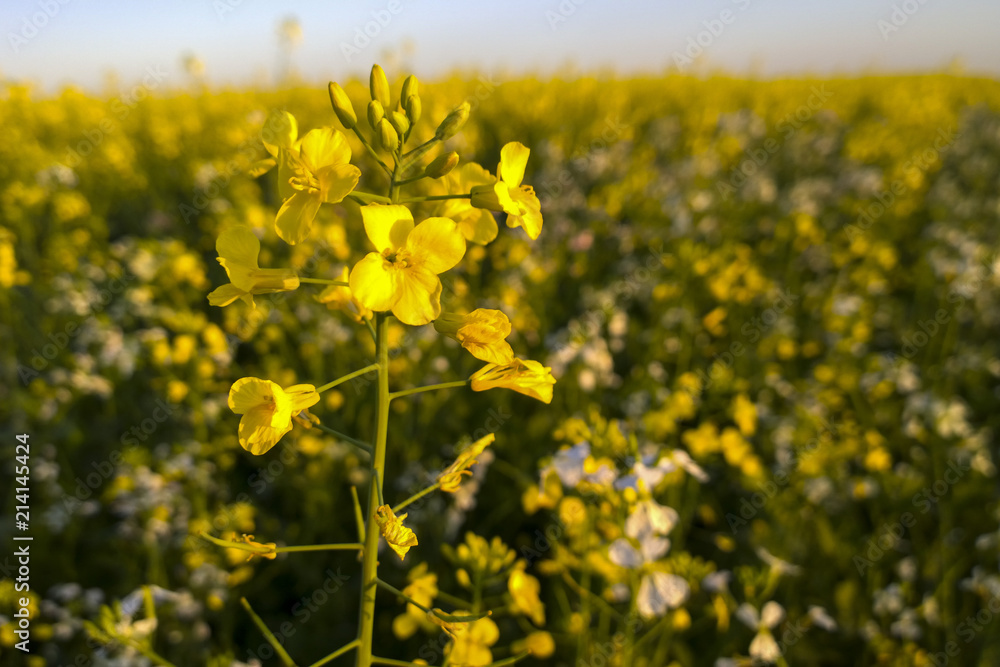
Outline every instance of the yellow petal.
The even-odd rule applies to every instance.
[[[258,268],[258,257],[260,250],[260,243],[255,234],[247,227],[238,226],[223,231],[219,236],[216,243],[217,254],[227,262],[222,265],[235,264],[242,265],[251,268]]]
[[[424,220],[415,227],[406,239],[406,247],[411,251],[414,264],[435,274],[440,274],[454,267],[463,258],[466,248],[465,238],[458,230],[456,223],[449,218],[435,217]]]
[[[319,168],[335,164],[345,165],[349,163],[351,158],[351,151],[346,139],[343,134],[332,128],[320,128],[309,131],[302,139],[299,144],[300,155],[313,172],[316,172]]]
[[[237,299],[249,294],[230,283],[218,288],[208,295],[208,299],[211,305],[216,306],[223,307],[232,303]]]
[[[362,305],[372,310],[383,312],[391,309],[398,299],[397,290],[397,270],[379,254],[374,252],[369,254],[355,265],[350,275],[349,284],[351,292]]]
[[[296,192],[284,202],[276,217],[275,223],[278,236],[288,244],[293,245],[302,241],[307,237],[311,229],[313,221],[322,203],[321,199],[318,195],[305,192]]]
[[[264,405],[274,406],[274,395],[276,391],[282,391],[279,385],[273,382],[252,377],[238,379],[232,386],[229,394],[228,405],[235,414],[243,414],[252,409]]]
[[[462,216],[460,220],[457,220],[460,231],[468,241],[481,245],[485,245],[493,241],[497,237],[498,231],[498,226],[495,218],[489,210],[476,210],[476,215],[468,214]]]
[[[514,357],[513,351],[509,343],[504,340],[492,342],[493,343],[484,344],[477,342],[464,342],[463,346],[467,350],[475,357],[485,362],[501,365],[507,364],[513,361]]]
[[[319,402],[320,396],[316,391],[315,385],[309,384],[299,384],[284,389],[284,392],[290,397],[293,414],[297,413],[314,405]]]
[[[238,436],[241,446],[255,455],[260,455],[265,453],[275,446],[282,436],[292,429],[290,420],[285,428],[275,428],[271,426],[272,412],[262,407],[251,410],[244,415],[240,422]]]
[[[392,309],[393,314],[403,323],[413,326],[420,326],[429,323],[438,317],[441,311],[440,298],[442,291],[442,285],[440,279],[432,273],[417,267],[412,267],[399,272],[395,291],[397,300]]]
[[[503,147],[501,153],[501,160],[498,170],[498,175],[502,181],[512,186],[519,186],[523,178],[530,150],[522,144],[518,142],[510,142]]]
[[[399,205],[385,205],[371,204],[361,208],[364,226],[369,239],[380,253],[387,250],[394,251],[402,247],[406,242],[407,237],[414,228],[413,216],[407,207]]]
[[[353,165],[347,164],[345,165],[333,165],[321,168],[317,173],[317,177],[320,183],[320,188],[326,203],[338,203],[354,190],[361,176],[361,171]]]
[[[261,137],[267,152],[276,158],[280,148],[290,148],[296,140],[298,131],[296,119],[289,113],[285,111],[271,111],[261,131]]]
[[[266,173],[276,166],[277,163],[275,159],[271,158],[267,158],[259,160],[252,163],[248,169],[248,173],[252,178],[256,178]]]

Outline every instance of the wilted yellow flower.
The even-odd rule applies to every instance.
[[[279,193],[284,202],[279,210],[275,222],[277,234],[289,244],[295,244],[306,238],[322,203],[336,203],[342,201],[356,186],[361,174],[358,168],[350,164],[351,150],[343,134],[331,128],[313,129],[290,146],[281,146],[278,152],[279,180]]]
[[[499,629],[493,620],[488,617],[484,617],[469,623],[452,623],[453,642],[446,650],[449,664],[467,667],[482,667],[493,662],[493,658],[490,647],[499,640]],[[455,611],[453,615],[463,615],[469,612]]]
[[[300,284],[297,274],[291,269],[261,269],[258,265],[258,257],[260,250],[260,243],[254,233],[245,227],[234,227],[221,233],[216,242],[219,263],[224,267],[232,283],[217,288],[207,296],[213,306],[225,306],[240,298],[248,305],[255,308],[253,295],[293,290],[298,288]]]
[[[545,613],[544,606],[539,597],[540,584],[537,578],[525,573],[523,566],[516,568],[512,571],[508,580],[508,589],[513,601],[513,605],[516,611],[529,617],[535,625],[542,626],[545,622]]]
[[[230,390],[228,404],[234,413],[243,415],[239,427],[238,435],[241,446],[255,455],[264,454],[272,448],[282,436],[292,429],[292,415],[319,402],[319,395],[312,384],[301,384],[283,389],[276,383],[251,377],[236,380]]]
[[[263,543],[255,542],[253,535],[244,534],[242,537],[242,542],[251,547],[255,548],[255,551],[250,553],[247,559],[248,562],[255,556],[272,560],[276,559],[276,543]]]
[[[326,304],[328,308],[341,311],[360,324],[372,317],[372,311],[361,304],[353,295],[348,286],[332,285],[325,288],[316,298],[320,303]],[[349,269],[345,266],[336,280],[347,283],[349,279]]]
[[[551,368],[542,366],[539,362],[531,360],[523,360],[515,358],[512,362],[504,365],[489,364],[471,376],[471,388],[475,391],[483,391],[495,388],[505,388],[513,390],[541,401],[547,404],[551,402],[553,394],[553,386],[557,380],[551,375]]]
[[[497,237],[498,229],[496,220],[488,208],[474,206],[469,199],[449,199],[441,202],[436,211],[437,215],[453,219],[457,224],[460,231],[468,241],[483,245],[491,242]],[[496,180],[486,169],[475,163],[467,163],[447,174],[443,179],[444,193],[460,193],[471,192],[474,188],[484,186],[491,189]]]
[[[489,444],[493,443],[495,439],[495,434],[491,433],[476,441],[464,449],[453,463],[438,476],[441,490],[450,493],[456,492],[459,488],[463,475],[472,475],[467,469],[477,462],[477,458]]]
[[[460,315],[456,313],[443,313],[433,324],[437,331],[456,340],[475,357],[483,361],[496,364],[510,364],[514,359],[513,350],[505,340],[511,331],[510,321],[504,313],[498,310],[486,309],[477,309],[466,315]]]
[[[506,224],[512,228],[520,226],[524,228],[529,237],[534,240],[539,236],[542,226],[542,217],[540,211],[540,203],[531,186],[521,184],[530,150],[518,142],[510,142],[501,149],[501,160],[497,169],[498,180],[492,185],[481,185],[473,188],[471,202],[474,207],[502,211],[508,214]]]
[[[402,521],[406,519],[407,514],[396,517],[389,505],[382,505],[377,510],[375,519],[385,540],[402,561],[410,548],[419,544],[413,531],[403,525]]]
[[[366,233],[378,251],[370,253],[356,264],[350,274],[350,290],[362,305],[375,311],[391,311],[401,322],[415,326],[429,323],[440,315],[440,300],[442,285],[438,275],[454,267],[465,253],[465,241],[452,220],[439,217],[426,219],[415,227],[411,212],[404,206],[372,204],[361,208]]]

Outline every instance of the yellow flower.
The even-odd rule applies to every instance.
[[[497,222],[490,210],[484,207],[475,207],[469,199],[449,199],[441,202],[436,212],[440,216],[451,218],[457,223],[459,230],[468,241],[484,245],[494,240],[498,232]],[[443,193],[468,192],[478,186],[484,186],[491,192],[495,179],[487,170],[475,163],[467,163],[445,176],[442,181],[444,186]]]
[[[353,295],[348,286],[332,285],[324,289],[316,298],[320,303],[326,304],[328,308],[341,311],[360,324],[372,317],[372,311],[361,304]],[[347,283],[349,279],[349,271],[346,265],[336,280]]]
[[[290,244],[295,244],[306,238],[322,203],[336,203],[342,201],[356,186],[361,174],[358,168],[350,164],[351,150],[344,135],[331,128],[313,129],[299,140],[288,146],[280,146],[278,153],[279,179],[279,193],[283,200],[275,221],[277,235]]]
[[[550,633],[543,631],[536,631],[529,634],[522,640],[517,641],[512,645],[512,649],[516,652],[521,652],[527,650],[535,659],[542,659],[550,657],[555,653],[555,643]]]
[[[251,377],[236,380],[230,390],[228,404],[234,413],[242,415],[238,435],[241,446],[255,455],[264,454],[274,446],[280,438],[292,429],[292,416],[318,402],[319,396],[312,384],[301,384],[283,389],[276,383]]]
[[[541,401],[547,404],[551,402],[553,394],[553,386],[557,380],[551,375],[551,368],[542,366],[539,362],[531,360],[523,360],[515,358],[512,362],[504,365],[489,364],[471,376],[471,388],[475,391],[483,391],[495,388],[505,388],[513,390]]]
[[[433,600],[438,594],[437,575],[432,573],[427,574],[428,566],[426,562],[419,565],[408,573],[407,578],[411,583],[402,592],[416,602],[428,608],[432,606]],[[405,640],[411,636],[421,627],[428,631],[433,630],[436,626],[422,609],[408,602],[404,613],[394,618],[392,628],[395,635],[398,639]]]
[[[442,285],[438,275],[455,266],[464,255],[466,244],[454,221],[442,217],[428,218],[415,227],[411,212],[403,205],[374,205],[363,206],[361,210],[367,235],[378,251],[370,253],[355,265],[350,275],[350,289],[361,304],[375,311],[383,312],[390,310],[401,322],[415,326],[429,323],[441,314],[440,300]]]
[[[511,331],[510,321],[504,313],[498,310],[478,309],[467,315],[461,315],[454,313],[444,313],[433,324],[437,331],[454,339],[478,359],[495,364],[508,364],[514,360],[513,350],[505,340]]]
[[[488,617],[484,617],[470,623],[455,624],[453,641],[446,651],[448,658],[448,664],[466,667],[482,667],[494,662],[490,647],[499,640],[499,629],[493,620]],[[461,615],[469,612],[455,611],[454,615]]]
[[[243,534],[242,539],[245,544],[254,548],[246,560],[249,561],[255,556],[272,560],[276,559],[276,543],[261,543],[254,541],[254,535]]]
[[[251,177],[257,178],[276,166],[279,153],[281,148],[291,148],[295,142],[298,131],[297,122],[293,115],[285,111],[271,111],[268,116],[261,131],[262,143],[271,157],[259,160],[251,164],[249,171]]]
[[[753,436],[756,430],[757,420],[757,410],[755,405],[749,399],[746,395],[740,394],[735,398],[733,409],[733,417],[743,435],[748,437]]]
[[[472,475],[467,469],[477,462],[477,458],[485,449],[488,445],[494,442],[495,435],[490,433],[463,449],[455,461],[437,477],[441,490],[450,493],[456,492],[459,488],[463,475]]]
[[[410,548],[419,544],[413,531],[403,525],[402,521],[406,519],[407,513],[396,518],[390,506],[382,505],[377,510],[375,519],[385,540],[402,561]]]
[[[512,228],[522,226],[532,241],[539,236],[542,226],[542,217],[540,211],[540,203],[531,186],[521,184],[530,150],[518,142],[512,142],[505,145],[501,151],[501,160],[497,169],[498,180],[492,185],[480,185],[471,189],[471,203],[474,207],[506,212],[508,216],[505,224]]]
[[[252,295],[294,290],[299,287],[299,278],[293,269],[261,269],[258,265],[258,257],[260,250],[260,242],[250,229],[243,227],[234,227],[221,233],[216,242],[219,263],[224,267],[232,283],[217,288],[207,296],[213,306],[225,306],[241,298],[247,305],[256,308]]]
[[[535,625],[542,626],[545,622],[545,614],[544,605],[540,600],[539,595],[540,585],[538,579],[525,573],[522,566],[514,569],[508,580],[508,589],[512,598],[515,610],[529,617]]]

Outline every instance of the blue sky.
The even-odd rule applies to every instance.
[[[578,71],[612,68],[621,73],[718,68],[739,74],[781,75],[940,70],[957,59],[967,71],[1000,77],[1000,2],[989,0],[641,0],[626,2],[606,0],[511,0],[503,3],[418,0],[295,2],[256,0],[179,0],[172,2],[109,0],[4,0],[0,12],[4,41],[0,48],[0,77],[35,80],[48,91],[69,83],[97,90],[113,71],[122,83],[140,80],[152,67],[180,86],[185,80],[182,56],[193,53],[205,63],[208,80],[219,85],[272,82],[281,65],[277,25],[291,15],[302,25],[303,40],[291,54],[291,67],[308,81],[346,80],[352,73],[365,74],[373,61],[391,65],[393,52],[421,77],[432,77],[456,68],[478,68],[494,76],[553,72],[571,65]]]

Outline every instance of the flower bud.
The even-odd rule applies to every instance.
[[[440,155],[431,162],[425,169],[425,176],[435,179],[440,178],[453,170],[457,165],[459,161],[459,156],[457,152],[451,150],[451,152]]]
[[[465,101],[450,113],[441,123],[438,127],[435,133],[435,138],[439,140],[445,140],[450,138],[456,134],[462,127],[468,119],[471,109],[469,102]]]
[[[422,105],[419,96],[415,95],[411,95],[405,99],[405,109],[406,113],[409,118],[411,125],[415,125],[419,120],[421,115]]]
[[[368,104],[367,111],[367,115],[369,124],[373,130],[377,130],[379,123],[384,118],[384,109],[380,102],[373,100]]]
[[[398,111],[394,111],[390,114],[389,119],[393,127],[395,128],[399,135],[405,135],[408,131],[410,127],[410,123],[405,114]]]
[[[418,95],[418,81],[415,75],[409,75],[404,81],[401,92],[400,100],[406,100],[412,95]]]
[[[389,86],[385,72],[379,65],[375,64],[372,69],[370,77],[370,92],[372,100],[378,101],[384,108],[388,107],[390,103],[390,97]]]
[[[398,147],[399,138],[397,133],[390,122],[386,118],[382,118],[378,125],[379,138],[380,144],[384,150],[391,152],[395,152]]]
[[[353,129],[357,123],[357,118],[350,99],[340,85],[334,82],[330,82],[328,88],[329,95],[333,109],[338,118],[346,129]]]

